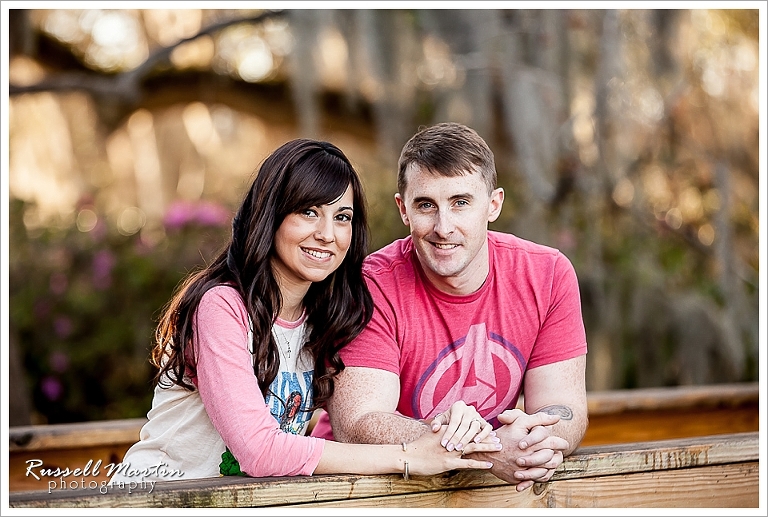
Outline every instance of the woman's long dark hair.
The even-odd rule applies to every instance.
[[[156,342],[152,352],[152,364],[159,368],[154,381],[164,386],[175,384],[194,391],[188,377],[195,375],[192,319],[204,293],[214,286],[229,284],[235,287],[242,297],[253,324],[254,373],[265,396],[279,369],[278,348],[271,331],[274,320],[281,308],[281,294],[271,266],[276,231],[287,215],[336,201],[351,184],[354,197],[354,214],[352,218],[352,239],[349,250],[339,268],[322,281],[311,285],[303,301],[310,333],[306,346],[315,360],[314,391],[314,407],[321,407],[333,393],[335,375],[345,368],[338,351],[359,334],[371,318],[374,303],[362,277],[362,262],[368,251],[369,235],[365,197],[359,177],[344,153],[331,143],[298,138],[283,145],[266,158],[233,220],[231,241],[210,265],[187,277],[166,306],[156,329]]]

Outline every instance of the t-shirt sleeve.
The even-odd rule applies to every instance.
[[[248,339],[248,317],[244,304],[235,290],[227,287],[214,287],[203,296],[194,321],[195,333],[197,387],[206,410],[214,426],[238,462],[242,471],[253,477],[311,475],[319,462],[324,446],[322,439],[282,432],[266,404],[253,371]]]
[[[583,321],[579,288],[576,273],[572,264],[564,254],[558,253],[555,259],[550,292],[549,304],[528,364],[528,368],[533,368],[573,358],[587,353],[586,335]]]
[[[384,293],[384,287],[367,275],[366,280],[373,299],[374,307],[372,318],[363,331],[350,343],[341,350],[340,354],[346,366],[376,368],[388,371],[400,375],[400,351],[397,336],[397,329],[395,313],[391,303]]]

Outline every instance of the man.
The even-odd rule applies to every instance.
[[[410,227],[410,236],[396,241],[367,257],[364,272],[376,306],[372,320],[360,336],[341,352],[346,368],[338,377],[328,411],[335,439],[348,442],[395,443],[412,440],[430,429],[425,423],[443,412],[458,399],[474,406],[493,427],[504,448],[499,452],[476,455],[493,463],[492,473],[524,490],[538,481],[545,481],[582,440],[588,422],[585,384],[586,342],[576,274],[569,260],[557,250],[487,229],[503,209],[504,191],[498,187],[493,153],[476,131],[457,123],[442,123],[421,130],[405,144],[398,163],[398,192],[394,197],[404,224]],[[514,409],[522,391],[525,411]],[[460,450],[464,444],[444,444]],[[322,423],[313,434],[323,435]]]

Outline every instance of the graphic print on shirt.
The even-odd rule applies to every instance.
[[[306,410],[312,403],[310,392],[312,383],[313,371],[305,372],[280,372],[271,385],[266,401],[273,416],[278,422],[282,431],[294,434],[303,434],[304,427],[311,418],[312,412]],[[299,380],[299,375],[302,375],[303,383]],[[275,394],[279,394],[279,398]]]
[[[283,431],[286,431],[289,427],[291,422],[295,419],[296,415],[301,408],[302,402],[302,397],[301,393],[297,391],[290,392],[290,394],[286,402],[286,408],[280,418],[280,426]]]
[[[485,323],[470,326],[467,335],[446,346],[438,355],[437,359],[424,371],[413,393],[411,402],[414,418],[429,418],[450,408],[451,404],[462,399],[466,404],[475,406],[479,413],[485,417],[491,415],[495,416],[507,409],[516,401],[525,368],[525,359],[516,347],[499,335],[487,332]]]

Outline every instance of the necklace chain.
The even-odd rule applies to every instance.
[[[287,354],[286,359],[290,359],[292,351],[290,341],[285,335],[281,329],[278,332],[279,326],[276,323],[273,327],[273,333],[278,342],[278,348],[280,352],[284,354],[282,346],[280,346],[280,340],[277,334],[279,332],[282,337],[282,341],[284,341],[287,348]]]

